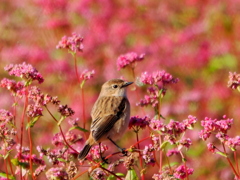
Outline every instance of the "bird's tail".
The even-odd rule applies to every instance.
[[[83,148],[78,157],[81,161],[82,160],[86,157],[90,150],[92,146],[92,144],[91,146],[88,142],[87,144],[85,144],[84,148]]]

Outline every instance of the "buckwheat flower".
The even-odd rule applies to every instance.
[[[89,70],[85,70],[81,73],[80,78],[82,80],[86,80],[84,81],[91,79],[95,73],[95,71],[94,70],[90,71]]]
[[[71,131],[70,131],[68,132],[67,132],[65,137],[67,141],[72,142],[70,143],[74,143],[83,139],[82,138],[81,136],[76,134]]]
[[[194,116],[189,115],[188,118],[188,119],[183,120],[183,125],[184,125],[186,129],[192,129],[194,125],[197,121],[197,118]]]
[[[44,96],[44,94],[40,92],[42,91],[36,86],[31,86],[31,87],[28,94],[29,99],[33,100],[34,102],[38,104],[42,104]]]
[[[179,150],[171,149],[173,150],[168,150],[167,154],[166,152],[167,157],[173,156],[175,153],[176,155],[180,153],[180,151]]]
[[[233,89],[237,89],[240,84],[240,74],[237,74],[235,71],[234,73],[230,72],[229,71],[229,76],[228,87],[229,87]]]
[[[212,152],[213,153],[215,153],[216,149],[216,148],[212,143],[208,143],[207,146],[208,150]]]
[[[240,146],[240,136],[237,136],[233,138],[228,138],[226,142],[225,140],[225,144],[233,151],[236,151],[237,146]]]
[[[58,112],[60,112],[62,116],[67,117],[72,116],[74,113],[74,111],[66,105],[59,105]]]
[[[229,137],[228,135],[222,132],[218,132],[216,135],[216,138],[220,140],[221,142],[225,142]]]
[[[96,168],[90,172],[89,173],[91,177],[95,180],[105,180],[107,176],[106,172],[104,171],[100,168]]]
[[[163,70],[164,71],[158,71],[151,73],[153,74],[148,74],[148,72],[145,72],[141,74],[140,81],[146,84],[153,85],[158,85],[159,88],[161,88],[165,86],[167,84],[173,83],[177,83],[178,81],[178,79],[177,78],[173,78],[173,76],[172,75],[168,73]]]
[[[82,52],[83,50],[83,37],[82,37],[79,35],[75,33],[74,34],[73,32],[71,37],[67,37],[67,36],[62,37],[61,41],[59,41],[58,45],[55,47],[58,49],[67,49],[75,53],[78,52]]]
[[[130,53],[125,54],[118,57],[117,62],[117,67],[119,71],[122,68],[124,68],[129,65],[135,65],[136,62],[141,61],[144,59],[145,54],[136,55],[138,54],[134,52],[130,52]]]
[[[69,166],[68,166],[66,171],[68,175],[69,179],[75,178],[73,177],[77,174],[78,170],[77,166],[72,160],[69,164]]]
[[[54,144],[56,146],[62,146],[64,143],[63,137],[62,137],[61,133],[57,133],[53,136],[52,140],[52,144]]]
[[[165,127],[162,121],[161,120],[151,119],[150,122],[149,126],[155,131],[164,131],[165,129]]]
[[[54,168],[50,168],[46,173],[46,176],[48,180],[66,180],[70,179],[68,177],[68,175],[65,170],[61,167],[52,167]]]
[[[142,98],[139,103],[135,104],[138,106],[142,106],[142,107],[144,106],[151,105],[152,107],[156,107],[158,105],[159,101],[159,90],[157,90],[157,89],[153,87],[149,87],[147,90],[148,95],[145,95],[143,100]]]
[[[1,87],[5,88],[9,90],[15,94],[19,92],[24,89],[24,84],[21,82],[16,82],[16,81],[5,78],[3,79],[2,79],[0,83],[0,87]]]
[[[15,76],[20,77],[25,80],[28,81],[32,81],[36,80],[40,83],[42,83],[44,80],[41,74],[31,65],[24,62],[22,64],[18,64],[14,65],[12,64],[5,66],[4,70],[9,72],[9,75],[11,75]]]
[[[228,119],[224,120],[220,120],[215,122],[216,126],[221,132],[225,133],[230,129],[232,124],[233,124],[233,119]]]
[[[189,175],[193,174],[193,169],[191,168],[189,168],[183,165],[180,165],[179,167],[175,169],[175,171],[174,175],[176,178],[183,179],[187,177]]]
[[[173,134],[178,135],[185,131],[185,129],[184,125],[180,122],[172,120],[170,120],[170,121],[166,126],[166,130],[168,134]]]
[[[87,157],[87,159],[91,160],[95,160],[100,159],[101,155],[100,156],[100,151],[99,146],[95,146],[91,148],[90,151],[86,157]],[[101,144],[101,154],[105,154],[103,153],[106,152],[108,150],[108,146],[106,145]]]
[[[208,132],[204,130],[201,130],[199,134],[199,137],[203,140],[205,141],[210,137],[211,133],[212,132]]]
[[[142,156],[145,161],[145,163],[149,165],[153,165],[153,166],[155,165],[155,161],[153,153],[154,150],[155,152],[155,150],[152,144],[147,145],[149,146],[145,146],[145,148],[143,150],[143,156]]]
[[[35,177],[38,177],[42,172],[46,170],[46,165],[40,165],[39,167],[35,169],[34,174]]]
[[[11,124],[14,118],[13,114],[10,112],[6,110],[2,109],[0,109],[0,123],[1,121],[5,123],[11,122]]]
[[[129,125],[129,129],[136,127],[138,127],[142,129],[144,129],[148,124],[149,126],[149,117],[145,116],[142,118],[141,118],[138,116],[132,116],[130,119]]]
[[[42,112],[43,111],[42,107],[38,106],[40,105],[35,105],[31,104],[27,106],[27,113],[26,113],[28,117],[34,118],[35,117],[42,116],[43,115]]]
[[[79,120],[79,118],[74,118],[76,119],[70,118],[69,117],[68,122],[71,126],[78,126],[78,123],[77,123]]]
[[[185,148],[189,149],[189,148],[192,143],[190,138],[184,138],[186,139],[181,139],[179,142],[179,149],[181,149],[181,147],[185,147]]]

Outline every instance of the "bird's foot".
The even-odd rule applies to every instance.
[[[104,157],[102,155],[101,158],[102,162],[106,164],[111,164],[107,161],[109,160]]]
[[[122,156],[128,156],[128,151],[126,151],[126,148],[122,148],[121,150]]]

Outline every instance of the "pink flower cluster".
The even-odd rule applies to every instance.
[[[173,78],[173,76],[172,75],[168,73],[163,70],[164,71],[158,71],[151,73],[153,74],[148,74],[148,72],[145,72],[141,74],[140,81],[146,84],[153,85],[158,85],[158,87],[163,87],[167,84],[173,83],[177,83],[178,81],[178,79],[177,78]]]
[[[136,62],[141,61],[144,59],[145,54],[136,55],[138,54],[134,52],[132,52],[122,55],[120,55],[117,60],[117,67],[119,71],[121,68],[125,68],[126,66],[135,64]]]
[[[226,116],[223,116],[223,119],[219,120],[217,119],[213,119],[206,117],[205,118],[205,119],[201,121],[201,125],[203,128],[204,129],[200,131],[200,139],[201,137],[204,141],[208,139],[212,133],[217,135],[215,136],[221,139],[225,137],[227,132],[231,127],[231,126],[233,123],[233,119],[226,119],[225,120]]]
[[[189,139],[182,139],[178,140],[178,137],[188,129],[192,129],[193,125],[195,124],[197,120],[196,117],[189,115],[187,119],[186,119],[181,122],[172,120],[166,125],[161,121],[160,120],[152,119],[149,124],[150,124],[149,126],[155,131],[159,131],[164,135],[164,139],[172,144],[176,144],[178,141],[178,144],[187,148],[191,145],[191,140]]]
[[[81,73],[80,78],[82,80],[86,80],[84,81],[91,79],[95,73],[95,71],[94,70],[90,71],[89,70],[85,70]]]
[[[179,179],[183,179],[187,177],[189,175],[193,174],[193,169],[191,168],[189,168],[184,165],[180,165],[179,167],[175,169],[175,171],[174,176]]]
[[[154,87],[149,87],[147,90],[148,95],[145,95],[143,100],[142,98],[139,103],[135,104],[138,106],[143,106],[141,107],[145,106],[150,105],[153,107],[157,107],[159,103],[159,94],[160,94],[158,89]]]
[[[145,146],[145,148],[143,150],[143,156],[142,156],[145,161],[146,164],[154,166],[155,164],[155,160],[153,152],[156,150],[152,144],[147,145],[149,146]]]
[[[7,89],[11,91],[13,95],[17,95],[16,94],[20,96],[22,96],[22,95],[24,92],[24,84],[21,82],[16,82],[16,81],[5,78],[3,79],[2,79],[0,83],[0,87],[6,88]]]
[[[4,69],[9,72],[9,75],[11,75],[23,78],[25,80],[28,82],[31,81],[36,80],[40,83],[42,83],[44,80],[41,74],[31,65],[24,62],[22,64],[18,64],[14,65],[13,64],[7,65]]]
[[[235,71],[234,73],[230,72],[229,71],[229,76],[228,87],[229,87],[233,89],[237,89],[240,85],[240,74],[237,74]]]
[[[133,128],[133,129],[137,128],[138,129],[142,129],[149,125],[149,117],[145,116],[146,117],[141,118],[138,116],[132,116],[130,119],[129,125],[129,129]]]
[[[82,52],[83,50],[83,46],[82,41],[83,43],[83,37],[82,37],[79,35],[75,33],[74,34],[73,32],[71,37],[67,37],[67,36],[62,37],[61,41],[59,41],[58,45],[55,47],[58,49],[67,49],[75,53],[78,52]]]
[[[201,121],[201,125],[202,125],[204,129],[200,131],[199,136],[200,134],[200,138],[202,138],[205,142],[212,134],[216,134],[215,136],[219,141],[227,146],[233,151],[235,151],[238,146],[239,148],[240,144],[240,136],[237,136],[232,138],[227,135],[228,130],[230,129],[233,123],[233,119],[226,118],[225,114],[223,117],[224,118],[219,120],[217,119],[212,119],[207,117],[203,120]],[[208,150],[214,153],[216,149],[216,146],[212,143],[208,143],[207,148],[208,146]]]

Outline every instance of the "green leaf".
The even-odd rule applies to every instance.
[[[70,128],[69,131],[76,129],[80,131],[87,132],[89,131],[85,129],[78,126],[74,126]]]
[[[81,90],[82,89],[85,83],[85,80],[83,80],[80,85]]]
[[[216,154],[218,154],[222,156],[227,158],[227,154],[226,154],[222,152],[216,152]]]
[[[34,117],[28,124],[27,123],[26,130],[30,127],[33,127],[38,120],[41,116],[36,116],[38,117]]]
[[[62,158],[58,158],[59,161],[62,162],[68,162],[66,160]]]
[[[112,175],[111,175],[106,179],[109,180],[117,180],[116,176]],[[116,173],[116,175],[120,177],[124,177],[125,175],[122,173]]]
[[[60,120],[58,121],[58,125],[59,127],[62,122],[66,117],[64,116],[62,116]]]
[[[16,158],[15,159],[11,159],[12,164],[16,166],[20,166],[24,168],[25,169],[29,168],[29,163],[21,162]]]
[[[170,142],[166,141],[165,141],[161,144],[160,149],[163,150],[164,150],[168,144]]]
[[[8,159],[7,158],[12,150],[12,149],[8,151],[6,155],[3,156],[4,159]]]
[[[9,174],[7,175],[6,173],[2,172],[0,172],[0,177],[7,178],[10,180],[15,180],[15,177],[14,176]]]
[[[138,177],[134,169],[130,169],[130,171],[129,169],[125,178],[125,180],[138,180]]]
[[[13,159],[11,159],[12,164],[16,166],[20,165],[19,164],[19,162],[17,158]]]

